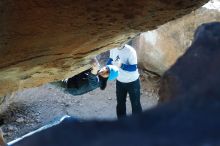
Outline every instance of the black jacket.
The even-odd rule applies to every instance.
[[[66,85],[65,92],[67,92],[73,95],[81,95],[93,90],[99,87],[100,85],[99,80],[97,76],[97,75],[92,74],[90,69],[88,70],[87,70],[77,75],[72,77],[67,80]]]

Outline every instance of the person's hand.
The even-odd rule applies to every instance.
[[[95,75],[98,73],[99,67],[97,64],[93,64],[92,67],[91,73]]]
[[[93,60],[92,58],[90,62],[91,66],[91,73],[95,75],[97,74],[99,69],[100,69],[100,66],[98,60],[95,58],[93,58]]]

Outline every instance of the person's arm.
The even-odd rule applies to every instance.
[[[135,50],[133,48],[128,54],[128,64],[121,64],[121,69],[123,69],[123,70],[131,72],[136,71],[137,67],[137,55]]]
[[[93,61],[92,67],[90,71],[89,73],[88,71],[88,77],[87,75],[88,80],[88,84],[86,86],[87,89],[85,90],[88,92],[95,89],[99,87],[99,80],[97,74],[99,69],[99,65],[100,66],[98,61],[96,58],[94,63]]]
[[[99,80],[97,75],[90,73],[88,75],[88,83],[91,89],[95,89],[95,88],[99,87]]]
[[[109,58],[106,64],[107,65],[113,65],[113,56],[115,49],[111,49],[109,53],[110,53],[109,56]]]
[[[112,63],[113,59],[111,58],[109,58],[106,64],[107,65],[112,65]]]
[[[137,67],[137,64],[129,65],[125,64],[121,64],[121,69],[123,69],[123,70],[131,72],[136,71]]]

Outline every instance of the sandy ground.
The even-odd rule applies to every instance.
[[[76,117],[80,119],[87,120],[91,119],[106,120],[116,120],[116,113],[115,109],[116,105],[115,90],[115,82],[108,82],[107,89],[103,91],[99,89],[97,89],[86,94],[78,96],[73,96],[69,94],[63,92],[58,88],[50,84],[47,84],[40,87],[29,89],[22,91],[14,93],[10,96],[9,100],[5,101],[6,109],[3,113],[0,120],[3,123],[2,128],[5,133],[5,137],[8,142],[17,138],[29,132],[37,129],[52,121],[58,119],[64,115],[68,115]],[[156,105],[158,98],[157,92],[158,88],[158,78],[152,78],[147,74],[142,72],[141,81],[142,88],[141,91],[141,103],[144,110],[146,110]],[[131,108],[129,99],[127,99],[127,113],[131,115]]]

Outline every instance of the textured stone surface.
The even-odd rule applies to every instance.
[[[220,23],[217,25],[208,25],[205,27],[201,27],[199,32],[195,35],[200,35],[194,41],[188,51],[181,57],[177,61],[173,67],[166,72],[162,78],[161,87],[159,93],[161,102],[168,101],[173,98],[187,97],[208,98],[219,98],[220,92],[219,88],[220,80],[219,76],[220,72],[219,68],[220,66],[220,47],[219,49],[220,41]],[[203,104],[203,99],[197,102]],[[215,104],[219,106],[219,102]]]
[[[141,0],[137,1],[131,0],[77,0],[23,0],[1,0],[0,5],[0,92],[0,96],[16,90],[37,86],[47,82],[66,78],[88,68],[89,58],[93,57],[94,55],[109,49],[118,46],[129,38],[135,36],[138,32],[152,29],[166,22],[180,17],[199,7],[209,0],[175,0],[171,1],[165,0]]]
[[[135,39],[134,43],[137,50],[138,57],[139,61],[139,65],[143,68],[151,71],[161,75],[167,70],[174,64],[178,57],[182,55],[190,45],[193,38],[193,34],[196,28],[203,23],[215,21],[220,21],[220,12],[217,10],[211,10],[204,8],[200,8],[190,14],[161,26],[158,29],[144,33]]]
[[[219,116],[220,106],[220,76],[219,78],[220,70],[219,71],[220,63],[220,23],[216,23],[214,24],[207,24],[200,27],[197,32],[193,43],[184,55],[167,71],[162,79],[162,84],[161,89],[169,93],[169,96],[177,99],[144,112],[143,114],[116,121],[96,121],[78,122],[74,120],[68,120],[58,125],[36,133],[12,145],[15,146],[37,146],[41,145],[54,146],[68,145],[87,146],[132,146],[136,145],[141,146],[216,146],[220,145],[220,120]],[[171,79],[172,78],[176,80],[174,83]],[[168,89],[167,87],[172,87],[172,89]]]

